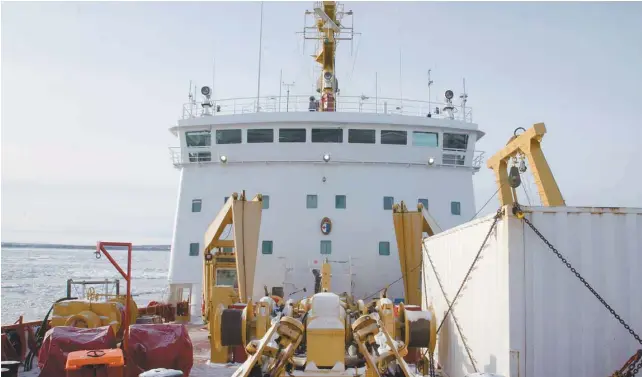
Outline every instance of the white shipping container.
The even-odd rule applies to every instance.
[[[445,321],[438,337],[436,359],[450,377],[462,377],[475,371],[495,373],[508,377],[528,377],[609,376],[642,347],[584,285],[525,223],[512,215],[510,208],[506,207],[507,213],[498,222],[452,311]],[[566,207],[524,207],[528,218],[534,225],[638,335],[642,336],[642,209]],[[448,299],[453,299],[480,248],[494,220],[492,215],[462,225],[426,239],[423,271],[425,282],[424,308],[427,302],[433,304],[439,326],[448,308],[440,283]]]

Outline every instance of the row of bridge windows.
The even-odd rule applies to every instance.
[[[413,146],[439,147],[439,134],[435,132],[419,131],[391,130],[359,129],[347,129],[347,143],[366,144],[376,144],[376,134],[380,132],[380,143],[391,145],[408,145],[409,133]],[[310,128],[311,143],[344,143],[344,130],[340,128]],[[278,143],[306,143],[308,128],[279,128],[278,133]],[[246,143],[275,143],[275,129],[259,128],[261,129],[246,129]],[[243,129],[224,129],[215,131],[215,144],[242,144]],[[187,147],[207,147],[212,145],[211,131],[191,131],[185,133]],[[468,134],[448,133],[443,133],[442,148],[463,150],[467,149],[468,139]]]
[[[314,194],[308,194],[306,197],[306,208],[310,209],[314,209],[318,208],[318,195]],[[335,209],[347,209],[347,199],[346,195],[335,195]],[[383,196],[383,210],[392,210],[394,202],[394,197],[390,196]],[[461,215],[461,204],[457,201],[451,201],[451,215]],[[193,199],[191,208],[192,212],[201,212],[202,208],[202,199]],[[263,195],[262,208],[265,209],[270,209],[270,199],[269,195]],[[429,209],[429,204],[428,199],[423,198],[419,198],[417,202],[422,204],[424,208]],[[228,201],[229,196],[224,198],[224,203]]]

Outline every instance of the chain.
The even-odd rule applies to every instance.
[[[514,211],[519,219],[520,217],[562,262],[585,286],[603,305],[635,339],[642,346],[642,339],[614,310],[579,273],[567,260],[539,231],[523,214],[518,204],[514,205]],[[635,376],[642,367],[642,360],[638,360],[637,365],[629,376]]]
[[[435,370],[434,360],[434,356],[433,353],[430,353],[429,358],[429,376],[432,377],[436,377]]]

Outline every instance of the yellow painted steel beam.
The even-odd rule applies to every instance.
[[[497,184],[499,188],[499,198],[501,206],[512,204],[514,200],[512,190],[508,183],[508,161],[519,153],[526,155],[543,206],[564,206],[565,202],[551,170],[544,156],[541,146],[541,141],[546,132],[546,128],[544,123],[538,123],[518,136],[513,136],[509,141],[505,147],[487,161],[487,167],[494,170]]]
[[[232,222],[232,204],[238,197],[238,193],[234,193],[225,203],[211,224],[209,225],[204,237],[205,253],[209,252],[216,247],[214,243],[218,242],[226,226],[230,225]]]
[[[262,207],[262,197],[258,195],[251,201],[242,200],[233,202],[232,210],[234,237],[234,241],[236,257],[237,276],[239,287],[239,294],[241,302],[246,302],[252,297],[256,267]]]
[[[331,292],[331,266],[327,259],[323,262],[321,269],[321,292]]]
[[[403,201],[393,206],[393,219],[400,263],[403,279],[405,300],[406,304],[421,306],[421,266],[423,259],[423,232],[426,232],[430,237],[442,231],[434,218],[430,215],[429,211],[420,204],[417,211],[409,211]]]
[[[236,266],[240,300],[245,302],[252,297],[257,256],[262,207],[262,197],[259,193],[250,201],[246,201],[244,192],[240,197],[235,192],[226,202],[206,231],[205,238],[205,256],[215,248],[220,247],[233,247]],[[220,238],[224,230],[230,224],[233,232],[233,240],[221,240]],[[208,281],[204,281],[204,286],[208,287],[212,284],[213,274],[203,273]],[[206,262],[204,268],[208,267]]]

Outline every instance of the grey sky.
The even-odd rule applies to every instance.
[[[212,59],[216,57],[216,97],[254,97],[256,93],[259,3],[151,3],[26,3],[2,4],[2,241],[90,243],[103,239],[151,243],[170,243],[178,183],[178,171],[172,168],[167,147],[178,144],[167,130],[178,118],[191,79],[202,86],[212,81]],[[550,131],[544,142],[545,152],[568,205],[642,206],[639,150],[642,123],[639,116],[642,70],[642,3],[358,3],[345,3],[355,11],[355,26],[362,35],[355,40],[353,55],[347,42],[339,48],[338,73],[343,95],[374,95],[374,75],[378,72],[380,97],[399,97],[399,47],[403,52],[403,97],[426,100],[426,70],[433,68],[434,95],[449,87],[459,92],[465,76],[475,120],[487,134],[476,147],[490,155],[504,145],[514,128],[544,121]],[[294,33],[303,27],[303,11],[311,8],[312,2],[265,2],[264,12],[262,95],[279,94],[279,69],[283,69],[285,81],[295,81],[294,94],[309,95],[313,80],[310,42],[303,54],[301,38]],[[485,167],[474,177],[478,208],[496,191],[493,174]],[[495,198],[484,212],[492,211],[498,206]],[[531,183],[531,200],[537,194]]]

